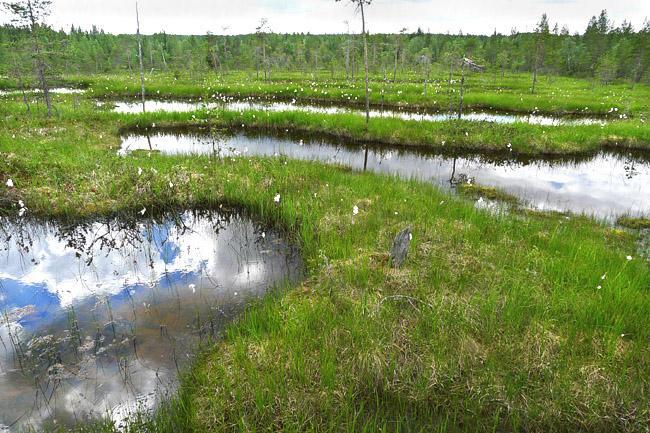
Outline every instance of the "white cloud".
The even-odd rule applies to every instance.
[[[144,236],[136,248],[130,247],[122,233],[117,233],[114,238],[124,247],[108,250],[102,250],[99,243],[91,244],[94,240],[92,233],[99,235],[106,233],[106,225],[97,223],[87,232],[88,237],[84,250],[90,249],[94,254],[91,266],[84,265],[85,255],[80,260],[75,257],[75,250],[66,247],[67,239],[61,239],[55,232],[34,230],[34,237],[27,259],[21,257],[20,251],[12,245],[1,257],[3,263],[0,272],[0,279],[19,281],[23,284],[41,285],[48,291],[58,296],[62,307],[93,295],[113,295],[132,285],[162,281],[165,275],[179,272],[209,275],[212,281],[218,281],[220,287],[255,293],[265,290],[268,280],[275,281],[282,276],[282,254],[264,254],[250,240],[254,238],[252,223],[234,220],[216,236],[210,220],[196,220],[192,226],[192,230],[183,230],[170,225],[167,240],[169,246],[178,249],[181,253],[165,261],[161,255],[160,246]],[[151,234],[142,226],[142,232]]]
[[[619,23],[624,19],[631,20],[638,28],[650,14],[650,2],[641,0],[620,0],[614,3],[606,0],[459,0],[452,2],[441,2],[433,0],[376,0],[368,8],[368,23],[371,32],[394,32],[404,27],[414,30],[419,27],[437,33],[456,32],[489,34],[496,30],[507,34],[514,26],[521,31],[532,30],[542,13],[548,13],[552,23],[565,24],[573,31],[583,31],[590,17],[599,13],[601,9],[607,9],[615,22]],[[181,3],[171,0],[139,0],[143,33],[165,32],[179,34],[203,34],[207,32],[236,34],[251,33],[261,18],[266,17],[275,32],[341,33],[346,29],[342,21],[348,20],[358,28],[354,6],[347,0],[336,3],[332,0],[239,0],[235,2],[228,0],[186,0]],[[135,33],[135,0],[116,0],[109,2],[98,0],[54,0],[54,12],[49,20],[54,27],[68,29],[72,23],[88,29],[93,23],[111,33]],[[7,21],[6,14],[0,15],[0,20]]]

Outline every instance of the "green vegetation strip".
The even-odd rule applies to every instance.
[[[172,113],[158,112],[142,114],[120,114],[110,112],[110,107],[96,108],[92,100],[71,96],[59,96],[55,102],[58,118],[86,122],[114,122],[123,131],[134,129],[153,131],[167,126],[207,126],[250,129],[290,130],[321,134],[352,141],[421,148],[445,152],[464,150],[475,150],[505,153],[514,152],[527,155],[591,154],[603,148],[650,149],[650,128],[639,120],[613,122],[606,125],[558,126],[545,126],[517,123],[508,125],[483,122],[461,121],[427,122],[409,121],[393,118],[371,119],[367,132],[363,117],[352,114],[324,114],[295,111],[285,112],[273,112],[253,110],[238,111],[208,110],[198,110],[193,113]],[[26,115],[26,108],[19,99],[6,99],[0,112],[10,119],[17,114]],[[43,106],[29,107],[36,116],[42,114]]]
[[[214,206],[223,203],[235,205],[287,230],[300,246],[309,273],[305,282],[256,304],[224,331],[223,339],[207,351],[184,379],[178,399],[133,427],[161,431],[464,431],[589,432],[646,431],[649,422],[650,334],[650,267],[637,253],[634,235],[581,218],[547,215],[492,215],[426,184],[294,160],[249,158],[168,157],[144,153],[118,158],[116,131],[139,121],[133,117],[92,111],[59,102],[59,118],[50,121],[22,113],[19,104],[1,106],[5,126],[0,130],[0,204],[4,213],[18,213],[17,202],[21,199],[32,216],[77,218],[97,215]],[[326,117],[288,113],[268,116],[250,112],[243,119],[308,127],[316,121],[361,135],[361,123],[351,116]],[[387,253],[398,230],[411,225],[414,235],[409,257],[403,269],[391,269]],[[141,126],[157,121],[187,121],[189,115],[148,114],[139,120]],[[212,117],[227,125],[240,121],[239,114],[218,113]],[[110,425],[84,425],[82,431],[110,431]],[[384,126],[371,124],[371,134],[390,133]],[[12,178],[14,188],[4,186]]]
[[[497,110],[507,112],[530,113],[557,115],[569,114],[591,116],[607,116],[611,119],[623,115],[647,118],[650,114],[650,86],[645,84],[627,84],[596,85],[592,80],[561,77],[540,77],[535,93],[531,93],[530,87],[532,79],[530,74],[509,74],[505,77],[486,73],[467,75],[465,84],[464,105],[466,110],[477,109]],[[275,74],[273,80],[256,79],[254,75],[243,72],[234,72],[222,77],[211,74],[192,76],[159,73],[147,74],[146,83],[148,96],[158,98],[200,98],[208,101],[212,96],[257,97],[267,99],[278,98],[283,100],[316,101],[364,106],[365,88],[361,78],[355,80],[333,79],[325,74],[305,77],[301,74],[281,73]],[[459,103],[459,76],[454,76],[454,84],[448,85],[448,71],[440,69],[433,72],[425,95],[422,83],[406,81],[390,82],[382,80],[380,76],[372,76],[370,84],[370,101],[373,106],[397,107],[448,111],[450,107],[457,111]],[[64,82],[70,85],[87,87],[92,96],[110,98],[139,95],[140,88],[136,77],[124,74],[86,76],[67,76]]]

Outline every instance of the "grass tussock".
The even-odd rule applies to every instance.
[[[496,188],[482,185],[466,183],[462,183],[456,186],[456,191],[463,196],[476,200],[477,199],[482,198],[507,204],[512,206],[516,206],[520,204],[520,200],[514,196]]]
[[[622,217],[617,220],[617,224],[623,227],[634,229],[650,229],[650,219],[646,218]]]

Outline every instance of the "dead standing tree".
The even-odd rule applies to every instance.
[[[140,26],[138,5],[136,1],[136,10],[137,32],[138,54],[140,71],[141,91],[141,100],[143,112],[147,111],[146,110],[145,103],[145,82],[143,61],[142,46],[142,39],[140,31]]]
[[[365,15],[364,6],[372,4],[372,0],[350,0],[357,8],[361,13],[362,25],[362,33],[364,49],[364,57],[365,79],[365,95],[366,117],[366,132],[368,129],[369,119],[370,115],[369,114],[369,73],[368,50],[367,37]],[[338,2],[342,0],[334,0]]]
[[[419,59],[420,64],[422,65],[423,79],[424,84],[423,93],[424,97],[428,96],[427,95],[429,76],[430,70],[431,58],[426,54],[422,54]]]
[[[447,94],[449,107],[448,110],[448,118],[453,118],[455,111],[455,102],[454,93],[457,91],[454,87],[455,82],[454,77],[454,69],[460,65],[459,60],[461,57],[460,51],[457,47],[451,46],[453,47],[442,54],[442,64],[449,64],[449,73],[447,83]]]
[[[227,72],[226,69],[226,64],[225,64],[228,58],[228,38],[227,33],[230,28],[230,26],[222,26],[223,38],[223,60],[221,64],[223,68],[221,72],[222,77]]]
[[[453,114],[453,96],[452,98],[453,88],[452,86],[453,82],[453,77],[454,61],[453,56],[449,52],[446,57],[448,57],[449,69],[449,76],[447,84],[448,84],[448,95],[449,107],[448,114],[450,118]]]
[[[466,60],[464,57],[461,61],[461,77],[460,84],[459,103],[459,107],[457,115],[459,120],[460,120],[462,116],[464,100],[465,86],[465,72]]]
[[[219,46],[217,38],[212,32],[208,31],[206,35],[208,63],[215,73],[221,73],[222,69],[222,61],[219,55]]]
[[[20,26],[28,29],[31,35],[32,41],[32,54],[35,62],[35,66],[40,88],[42,92],[47,108],[47,114],[50,118],[52,114],[52,107],[50,91],[47,81],[47,67],[44,50],[39,39],[39,31],[42,27],[41,21],[50,13],[51,0],[22,0],[11,2],[3,2],[3,6],[13,15],[12,21]]]
[[[397,72],[398,68],[399,58],[402,52],[403,44],[403,35],[407,32],[407,28],[402,28],[399,33],[395,35],[395,45],[393,79],[393,83],[397,82],[396,81]]]
[[[535,93],[538,76],[538,70],[544,62],[546,47],[546,42],[550,35],[550,33],[547,15],[543,13],[542,17],[535,30],[535,46],[533,62],[533,80],[531,89],[531,93]]]
[[[264,79],[266,80],[270,79],[270,73],[269,62],[267,58],[266,51],[266,44],[267,34],[270,33],[270,29],[268,25],[268,21],[266,18],[262,18],[259,25],[256,29],[256,34],[260,40],[262,56],[262,63],[264,75]]]
[[[346,80],[350,80],[351,76],[354,77],[354,73],[351,69],[351,58],[352,40],[349,27],[349,23],[347,20],[343,22],[345,23],[347,30],[347,36],[345,46],[345,62],[346,76]]]
[[[477,72],[483,72],[485,69],[485,67],[477,64],[473,61],[466,57],[461,58],[461,72],[460,91],[459,102],[458,119],[460,120],[462,116],[463,110],[464,99],[465,89],[465,72],[466,68],[472,71]]]
[[[9,70],[10,75],[15,78],[21,91],[24,105],[27,113],[31,112],[29,101],[27,96],[28,84],[26,80],[30,73],[31,69],[28,59],[29,57],[29,49],[24,49],[25,42],[21,41],[16,41],[10,44],[11,49],[9,52],[8,59],[11,66]]]
[[[364,5],[370,5],[373,0],[350,0],[357,8],[361,12],[362,28],[362,32],[364,52],[365,83],[365,107],[366,111],[365,124],[365,131],[368,132],[370,116],[370,106],[369,95],[370,91],[369,86],[369,68],[368,49],[366,25],[365,16]],[[364,162],[364,171],[366,170],[368,158],[368,147],[366,144]],[[338,2],[342,0],[334,0]]]

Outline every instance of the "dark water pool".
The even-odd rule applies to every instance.
[[[111,219],[70,226],[53,222],[0,220],[0,307],[3,313],[0,334],[0,431],[32,428],[39,432],[48,422],[63,425],[93,417],[108,416],[119,422],[136,410],[149,410],[175,389],[178,371],[188,363],[201,340],[211,337],[252,299],[263,295],[273,286],[300,278],[301,263],[297,252],[280,234],[238,214],[207,212],[185,212],[156,218],[132,220]]]
[[[626,214],[638,216],[650,214],[650,159],[640,154],[603,152],[590,157],[557,159],[538,159],[520,158],[507,152],[503,155],[483,154],[466,154],[455,156],[417,152],[409,150],[381,147],[369,148],[366,168],[375,172],[428,181],[444,187],[450,187],[461,181],[470,181],[483,185],[496,187],[516,196],[530,207],[543,210],[566,211],[594,216],[601,219],[611,220]],[[160,132],[149,136],[129,135],[123,137],[120,153],[125,154],[137,149],[161,151],[166,154],[212,154],[219,157],[242,156],[286,156],[291,158],[345,165],[360,170],[364,169],[365,156],[363,147],[347,145],[324,139],[284,135],[278,136],[239,133],[232,135],[211,136],[205,133],[182,133]]]

